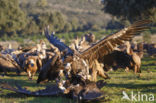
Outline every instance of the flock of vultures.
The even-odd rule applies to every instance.
[[[130,42],[135,35],[145,30],[149,29],[148,24],[152,23],[148,20],[142,20],[136,22],[130,26],[123,29],[116,33],[107,36],[99,41],[95,42],[95,38],[94,34],[88,34],[81,38],[82,39],[76,38],[69,47],[66,45],[57,38],[53,33],[50,35],[47,27],[45,30],[45,35],[48,40],[51,43],[48,49],[44,41],[42,41],[33,48],[25,47],[24,48],[20,47],[16,50],[10,49],[4,49],[2,45],[0,48],[1,49],[0,56],[0,69],[1,75],[5,75],[9,76],[9,72],[16,72],[20,77],[20,73],[24,71],[28,74],[28,79],[32,79],[36,72],[39,72],[37,83],[44,83],[50,81],[55,81],[56,83],[52,85],[45,88],[45,89],[32,92],[28,90],[17,85],[13,87],[6,83],[0,83],[0,88],[10,90],[19,93],[32,96],[55,96],[59,95],[78,100],[82,101],[86,101],[99,100],[105,97],[100,89],[105,86],[106,82],[104,80],[111,78],[106,72],[112,70],[116,70],[119,68],[123,68],[127,72],[132,69],[136,73],[141,73],[140,64],[141,66],[141,59],[145,50],[151,56],[156,56],[156,44],[145,44],[141,43],[137,44],[133,44]],[[102,80],[97,80],[97,76],[105,78]]]

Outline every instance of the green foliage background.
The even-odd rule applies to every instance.
[[[144,3],[137,2],[137,0],[130,0],[126,1],[120,0],[117,1],[107,0],[102,4],[99,0],[66,0],[64,3],[64,0],[0,0],[0,40],[17,40],[21,42],[23,39],[31,37],[33,40],[44,36],[43,35],[44,28],[49,25],[50,27],[50,31],[55,31],[58,37],[65,39],[67,43],[77,35],[79,36],[81,33],[81,36],[88,32],[94,32],[97,38],[99,38],[106,34],[112,33],[115,29],[115,31],[124,27],[124,25],[128,25],[131,24],[131,20],[139,20],[145,18],[150,18],[154,22],[156,21],[155,2],[152,4],[153,0],[145,1],[146,0],[141,1]],[[152,24],[152,29],[143,37],[146,37],[151,34],[155,34],[156,30],[156,24]],[[100,10],[104,7],[104,11]],[[148,13],[150,15],[145,15]],[[134,8],[131,7],[134,5]],[[143,7],[148,6],[150,7]],[[137,13],[135,13],[138,12],[138,16]]]
[[[18,0],[0,0],[0,32],[1,34],[5,34],[6,33],[8,35],[16,34],[16,32],[21,30],[25,27],[27,22],[26,17],[26,16],[22,10],[20,8],[18,4]]]

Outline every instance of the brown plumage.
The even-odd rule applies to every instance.
[[[123,51],[120,51],[116,50],[114,51],[113,52],[109,54],[104,56],[103,58],[104,68],[105,71],[109,71],[110,69],[117,70],[118,68],[122,68],[128,70],[132,70],[136,73],[140,73],[141,71],[139,66],[138,69],[138,70],[134,68],[136,68],[138,64],[139,63],[135,62],[139,60],[133,58],[137,58],[134,54],[133,56],[129,54],[128,54]]]
[[[107,54],[112,52],[117,45],[120,45],[124,43],[124,41],[130,41],[133,37],[136,34],[140,32],[149,28],[148,26],[143,26],[146,24],[148,24],[152,21],[146,20],[143,20],[136,22],[130,26],[121,30],[118,32],[108,36],[98,42],[83,52],[81,52],[81,57],[85,59],[89,59],[87,60],[91,61],[95,59],[102,59],[103,56]]]
[[[95,41],[95,35],[92,33],[88,33],[90,34],[85,34],[85,38],[87,42],[92,43]]]
[[[22,69],[20,67],[17,63],[9,54],[7,55],[1,54],[0,52],[0,71],[3,72],[5,73],[3,74],[7,74],[7,72],[15,72],[19,75]]]
[[[58,54],[55,54],[52,58],[48,60],[48,62],[44,65],[43,66],[41,69],[41,70],[38,77],[37,82],[38,83],[48,80],[48,81],[51,80],[55,80],[59,75],[60,70],[63,70],[64,68],[62,65],[61,60],[62,59],[60,59]]]
[[[41,74],[43,73],[46,77],[48,72],[49,74],[49,70],[53,72],[52,73],[51,75],[54,75],[54,79],[59,75],[56,75],[60,73],[56,72],[57,70],[58,72],[63,65],[63,70],[64,68],[63,64],[69,64],[69,67],[72,67],[73,70],[73,67],[76,71],[77,72],[73,74],[71,78],[72,80],[66,78],[68,80],[70,80],[70,86],[66,87],[68,88],[62,87],[57,86],[57,90],[56,92],[53,93],[58,94],[57,92],[58,90],[60,91],[60,89],[63,91],[69,88],[69,92],[67,92],[67,94],[71,92],[72,92],[72,97],[74,93],[79,99],[88,100],[92,100],[102,96],[102,94],[100,90],[98,89],[100,88],[105,84],[102,82],[103,85],[99,87],[97,86],[99,85],[94,82],[93,83],[89,81],[89,83],[85,82],[88,80],[83,80],[83,74],[78,75],[77,73],[80,70],[76,70],[80,68],[77,66],[82,64],[80,63],[82,62],[78,63],[77,64],[78,60],[82,60],[84,65],[81,67],[80,72],[81,73],[81,69],[82,70],[86,69],[86,67],[91,66],[94,70],[94,64],[96,64],[96,60],[99,61],[106,55],[112,52],[117,45],[120,45],[124,43],[124,41],[128,41],[132,39],[133,35],[144,30],[148,28],[148,27],[142,25],[147,24],[151,21],[145,20],[144,21],[140,21],[135,23],[129,27],[126,28],[120,31],[119,32],[106,37],[98,42],[97,43],[86,50],[82,52],[78,52],[74,54],[74,53],[69,47],[65,45],[54,37],[54,35],[46,35],[46,36],[51,43],[58,47],[61,52],[66,49],[68,51],[65,53],[65,56],[60,56],[63,63],[61,62],[59,56],[56,54],[48,63],[45,67],[45,69],[42,69],[43,71]],[[14,89],[12,90],[15,91],[17,90],[17,92],[30,95],[40,95],[41,92],[29,92],[18,87],[18,89]],[[81,81],[78,80],[78,83],[74,83],[74,82],[76,79],[81,79],[79,80]],[[70,66],[70,63],[73,64],[75,63],[75,65]],[[40,76],[39,77],[39,78],[37,82],[40,82]],[[75,80],[73,77],[75,76]],[[43,76],[41,76],[41,77],[45,77]],[[53,91],[55,91],[54,88]],[[61,92],[61,93],[65,93],[63,92]],[[78,89],[77,87],[78,85]]]
[[[107,83],[102,80],[100,80],[96,82],[86,81],[85,80],[85,84],[78,84],[76,85],[70,84],[68,81],[68,85],[64,91],[64,95],[65,94],[69,97],[73,99],[84,100],[90,101],[94,100],[98,100],[96,102],[101,98],[103,97],[103,94],[100,89]]]
[[[139,57],[142,58],[143,58],[144,54],[143,47],[143,43],[138,43],[137,46],[137,50],[136,50]]]
[[[139,72],[140,73],[141,72],[140,68],[141,64],[141,59],[137,53],[135,53],[131,47],[131,45],[128,41],[126,44],[127,48],[126,52],[127,50],[127,55],[128,53],[131,57],[133,61],[131,64],[131,66],[136,74],[137,73]],[[129,68],[126,69],[129,70]]]
[[[152,21],[148,20],[141,20],[136,22],[130,26],[123,29],[118,32],[111,35],[109,35],[96,43],[87,49],[81,52],[77,52],[79,51],[73,53],[73,51],[67,46],[55,38],[53,34],[50,36],[47,28],[45,32],[46,36],[50,42],[54,45],[59,48],[60,51],[62,51],[66,49],[67,51],[66,55],[71,55],[65,57],[64,63],[68,63],[66,59],[68,59],[68,61],[73,61],[72,58],[68,58],[71,56],[77,55],[77,56],[85,61],[87,61],[87,65],[94,71],[93,75],[95,75],[97,71],[93,66],[95,65],[95,60],[97,60],[99,62],[104,58],[102,57],[112,52],[117,46],[125,43],[125,41],[128,41],[132,40],[132,39],[135,34],[139,33],[144,30],[149,29],[149,27],[144,25],[151,23],[150,22]],[[97,76],[93,76],[91,77],[95,77]],[[96,80],[95,78],[94,80]]]
[[[23,64],[24,70],[27,72],[29,79],[32,79],[38,69],[39,70],[41,68],[42,64],[41,60],[36,56],[30,56],[28,57],[27,57]]]
[[[118,45],[124,44],[126,40],[127,41],[128,41],[132,40],[133,36],[138,33],[149,28],[148,26],[145,26],[145,24],[148,24],[152,21],[147,20],[143,20],[141,21],[135,22],[135,23],[128,27],[123,29],[118,32],[108,36],[96,43],[92,46],[84,51],[80,53],[81,58],[86,59],[84,60],[88,60],[89,65],[92,65],[93,61],[97,59],[100,62],[103,58],[106,55],[112,52],[117,46]],[[95,76],[94,76],[92,77],[97,77]],[[96,71],[95,69],[94,71]],[[96,74],[95,72],[94,74]]]
[[[141,59],[142,55],[141,57],[142,49],[141,44],[138,45],[140,46],[138,49],[137,44],[134,49],[134,44],[132,47],[130,43],[130,42],[127,42],[122,46],[123,48],[120,47],[119,49],[115,50],[111,53],[108,53],[110,54],[104,56],[102,62],[103,60],[104,66],[105,71],[107,71],[111,69],[112,68],[114,70],[118,70],[116,69],[121,68],[126,69],[126,71],[132,70],[136,73],[140,73],[141,72],[140,68],[141,64]]]

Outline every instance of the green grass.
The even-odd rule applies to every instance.
[[[112,71],[108,73],[111,78],[112,79],[106,80],[107,82],[106,86],[102,88],[102,90],[108,101],[105,103],[134,103],[127,100],[121,100],[122,96],[122,91],[124,91],[130,95],[132,91],[136,94],[138,94],[139,91],[142,94],[148,94],[146,95],[153,94],[155,97],[155,102],[145,102],[147,101],[141,102],[133,102],[136,103],[156,103],[156,64],[153,64],[156,62],[156,58],[149,58],[147,57],[142,60],[142,67],[141,65],[142,72],[141,77],[140,77],[132,72],[127,73],[123,71],[125,70]],[[0,88],[0,103],[76,103],[73,100],[61,97],[30,97],[6,90],[1,90]],[[34,80],[28,80],[28,79],[25,73],[21,76],[16,76],[16,75],[0,77],[1,81],[4,81],[14,85],[14,83],[17,83],[22,86],[34,91],[40,89],[45,88],[45,85],[49,85],[52,83],[42,84],[36,84],[36,82],[37,76],[35,76]]]
[[[66,41],[63,42],[68,45],[72,42],[71,40],[75,38],[77,36],[80,38],[86,34],[88,33],[92,33],[95,34],[97,40],[98,40],[109,34],[116,32],[118,30],[105,30],[93,31],[90,30],[86,31],[82,31],[84,32],[80,31],[76,32],[60,33],[56,33],[55,35],[57,35],[55,36]],[[34,42],[35,43],[39,42],[39,40],[46,40],[46,39],[45,35],[35,34],[37,35],[33,34],[35,35],[21,35],[11,36],[11,37],[6,35],[0,38],[0,42],[3,41],[15,41],[21,44],[25,44],[24,40],[26,39]],[[27,41],[26,44],[28,44]]]

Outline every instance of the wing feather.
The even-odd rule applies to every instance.
[[[94,45],[82,52],[81,53],[81,57],[85,59],[88,59],[90,61],[95,59],[99,59],[103,57],[105,55],[112,52],[117,45],[121,45],[122,44],[126,41],[130,41],[133,37],[136,34],[141,32],[142,31],[149,29],[149,27],[144,25],[151,23],[150,22],[152,21],[148,20],[141,20],[136,22],[130,26],[123,29],[118,32],[108,36],[104,38],[98,42]]]

